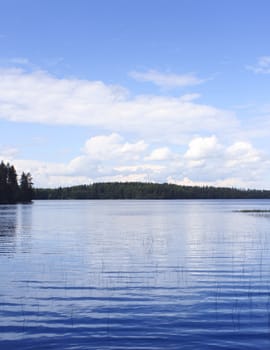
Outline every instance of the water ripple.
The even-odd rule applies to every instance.
[[[116,201],[85,201],[53,202],[37,202],[31,206],[18,206],[0,207],[0,269],[1,276],[0,299],[0,347],[7,350],[20,349],[91,349],[95,350],[146,349],[165,350],[192,349],[256,349],[265,350],[270,348],[270,253],[269,221],[255,216],[234,212],[236,202],[230,201]],[[248,207],[248,202],[237,201],[237,205]],[[269,200],[258,204],[261,208],[270,204]]]

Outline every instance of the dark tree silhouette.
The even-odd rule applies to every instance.
[[[2,161],[0,164],[0,204],[11,204],[21,202],[27,203],[32,201],[33,195],[33,187],[32,178],[30,173],[23,173],[20,179],[20,186],[18,185],[17,178],[17,174],[16,170],[14,166],[8,163],[6,164]]]
[[[91,185],[84,185],[69,187],[61,187],[54,189],[35,189],[34,194],[35,199],[241,199],[270,198],[270,191],[262,190],[242,190],[234,188],[222,188],[207,186],[200,187],[198,186],[182,186],[171,184],[167,184],[131,182],[121,183],[114,182],[112,183],[95,183]]]
[[[12,202],[16,202],[19,200],[20,196],[20,189],[18,185],[17,178],[17,174],[15,169],[14,166],[9,166],[7,170],[7,183],[9,195],[9,201]]]
[[[32,184],[33,186],[31,174],[29,173],[26,174],[23,172],[20,179],[20,191],[21,201],[24,202],[29,202],[32,200],[33,196],[33,191]]]
[[[7,167],[4,163],[3,160],[0,164],[0,203],[5,203],[7,200],[8,195],[7,180]]]

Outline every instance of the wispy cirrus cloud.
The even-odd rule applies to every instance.
[[[0,144],[0,160],[12,159],[19,154],[19,150],[17,148],[13,147],[1,146]]]
[[[138,81],[143,82],[149,82],[154,84],[162,88],[169,88],[184,87],[197,85],[201,84],[206,80],[197,77],[195,73],[182,74],[165,73],[159,72],[155,70],[149,70],[144,72],[132,71],[129,74],[132,78]]]
[[[270,74],[270,56],[262,56],[258,58],[256,64],[252,65],[247,65],[246,68],[247,69],[254,72],[254,73],[259,74]]]
[[[14,57],[12,58],[8,61],[12,64],[21,65],[29,65],[32,63],[29,61],[30,60],[24,57]]]

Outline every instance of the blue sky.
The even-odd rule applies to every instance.
[[[270,75],[270,24],[269,20],[270,4],[267,0],[248,1],[216,0],[146,0],[127,1],[121,0],[93,1],[83,0],[0,0],[0,158],[15,164],[19,171],[26,170],[32,172],[36,186],[61,186],[99,181],[148,181],[260,188],[270,188],[270,118],[269,87]]]

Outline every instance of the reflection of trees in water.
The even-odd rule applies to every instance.
[[[32,245],[31,235],[32,229],[32,205],[30,204],[22,204],[20,205],[19,206],[19,218],[18,223],[17,232],[19,232],[20,250],[23,253],[27,253],[31,251]]]
[[[19,251],[23,253],[29,252],[31,249],[31,236],[32,214],[32,205],[0,205],[0,254],[4,254],[8,255],[13,254]]]
[[[15,253],[16,249],[17,222],[18,216],[18,205],[1,205],[0,208],[0,254],[10,254]]]

